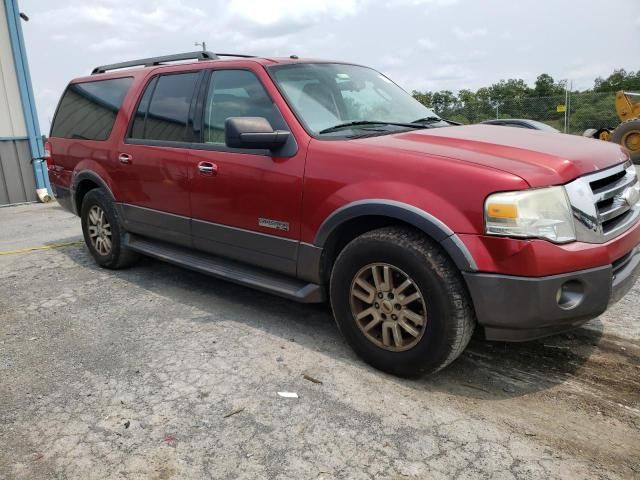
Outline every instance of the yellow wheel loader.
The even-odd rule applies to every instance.
[[[613,130],[604,128],[598,129],[590,129],[585,131],[584,135],[602,140],[608,140],[620,144],[628,149],[634,163],[640,164],[640,93],[626,92],[621,90],[616,93],[615,102],[616,111],[621,123]]]

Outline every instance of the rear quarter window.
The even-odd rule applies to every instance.
[[[55,116],[51,131],[51,137],[91,140],[105,140],[109,138],[116,117],[125,96],[133,80],[132,77],[121,78],[70,84],[64,93]]]

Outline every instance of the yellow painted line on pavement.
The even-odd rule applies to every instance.
[[[0,251],[0,255],[8,255],[26,253],[43,250],[55,249],[64,247],[69,246],[79,245],[85,243],[81,240],[78,241],[59,243],[41,246],[31,247],[20,249]]]

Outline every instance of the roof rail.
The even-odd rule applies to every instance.
[[[92,70],[92,75],[106,72],[110,70],[113,70],[137,66],[155,66],[167,62],[171,62],[187,60],[193,60],[197,59],[198,61],[209,60],[215,60],[219,58],[217,54],[207,51],[198,51],[192,52],[147,58],[99,66]],[[230,56],[227,54],[220,54],[226,56]],[[235,56],[242,56],[240,55],[232,55]]]
[[[257,58],[256,56],[252,55],[241,54],[227,53],[215,53],[216,56],[221,57],[229,57],[248,58]]]

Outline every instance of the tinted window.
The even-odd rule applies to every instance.
[[[264,117],[269,121],[274,129],[284,129],[286,126],[280,114],[257,77],[251,72],[243,70],[220,70],[213,73],[205,103],[204,120],[204,142],[224,144],[224,125],[227,118],[232,117]]]
[[[172,141],[185,141],[187,121],[192,97],[199,73],[194,73],[177,74],[160,76],[149,84],[146,88],[137,110],[131,132],[130,138]]]
[[[144,129],[146,117],[150,99],[154,89],[157,80],[156,76],[148,85],[141,99],[136,112],[130,135],[131,138],[144,138]]]
[[[110,135],[116,116],[124,98],[132,82],[132,77],[79,83],[69,85],[62,98],[52,126],[51,137],[84,139],[93,140],[106,140]]]

